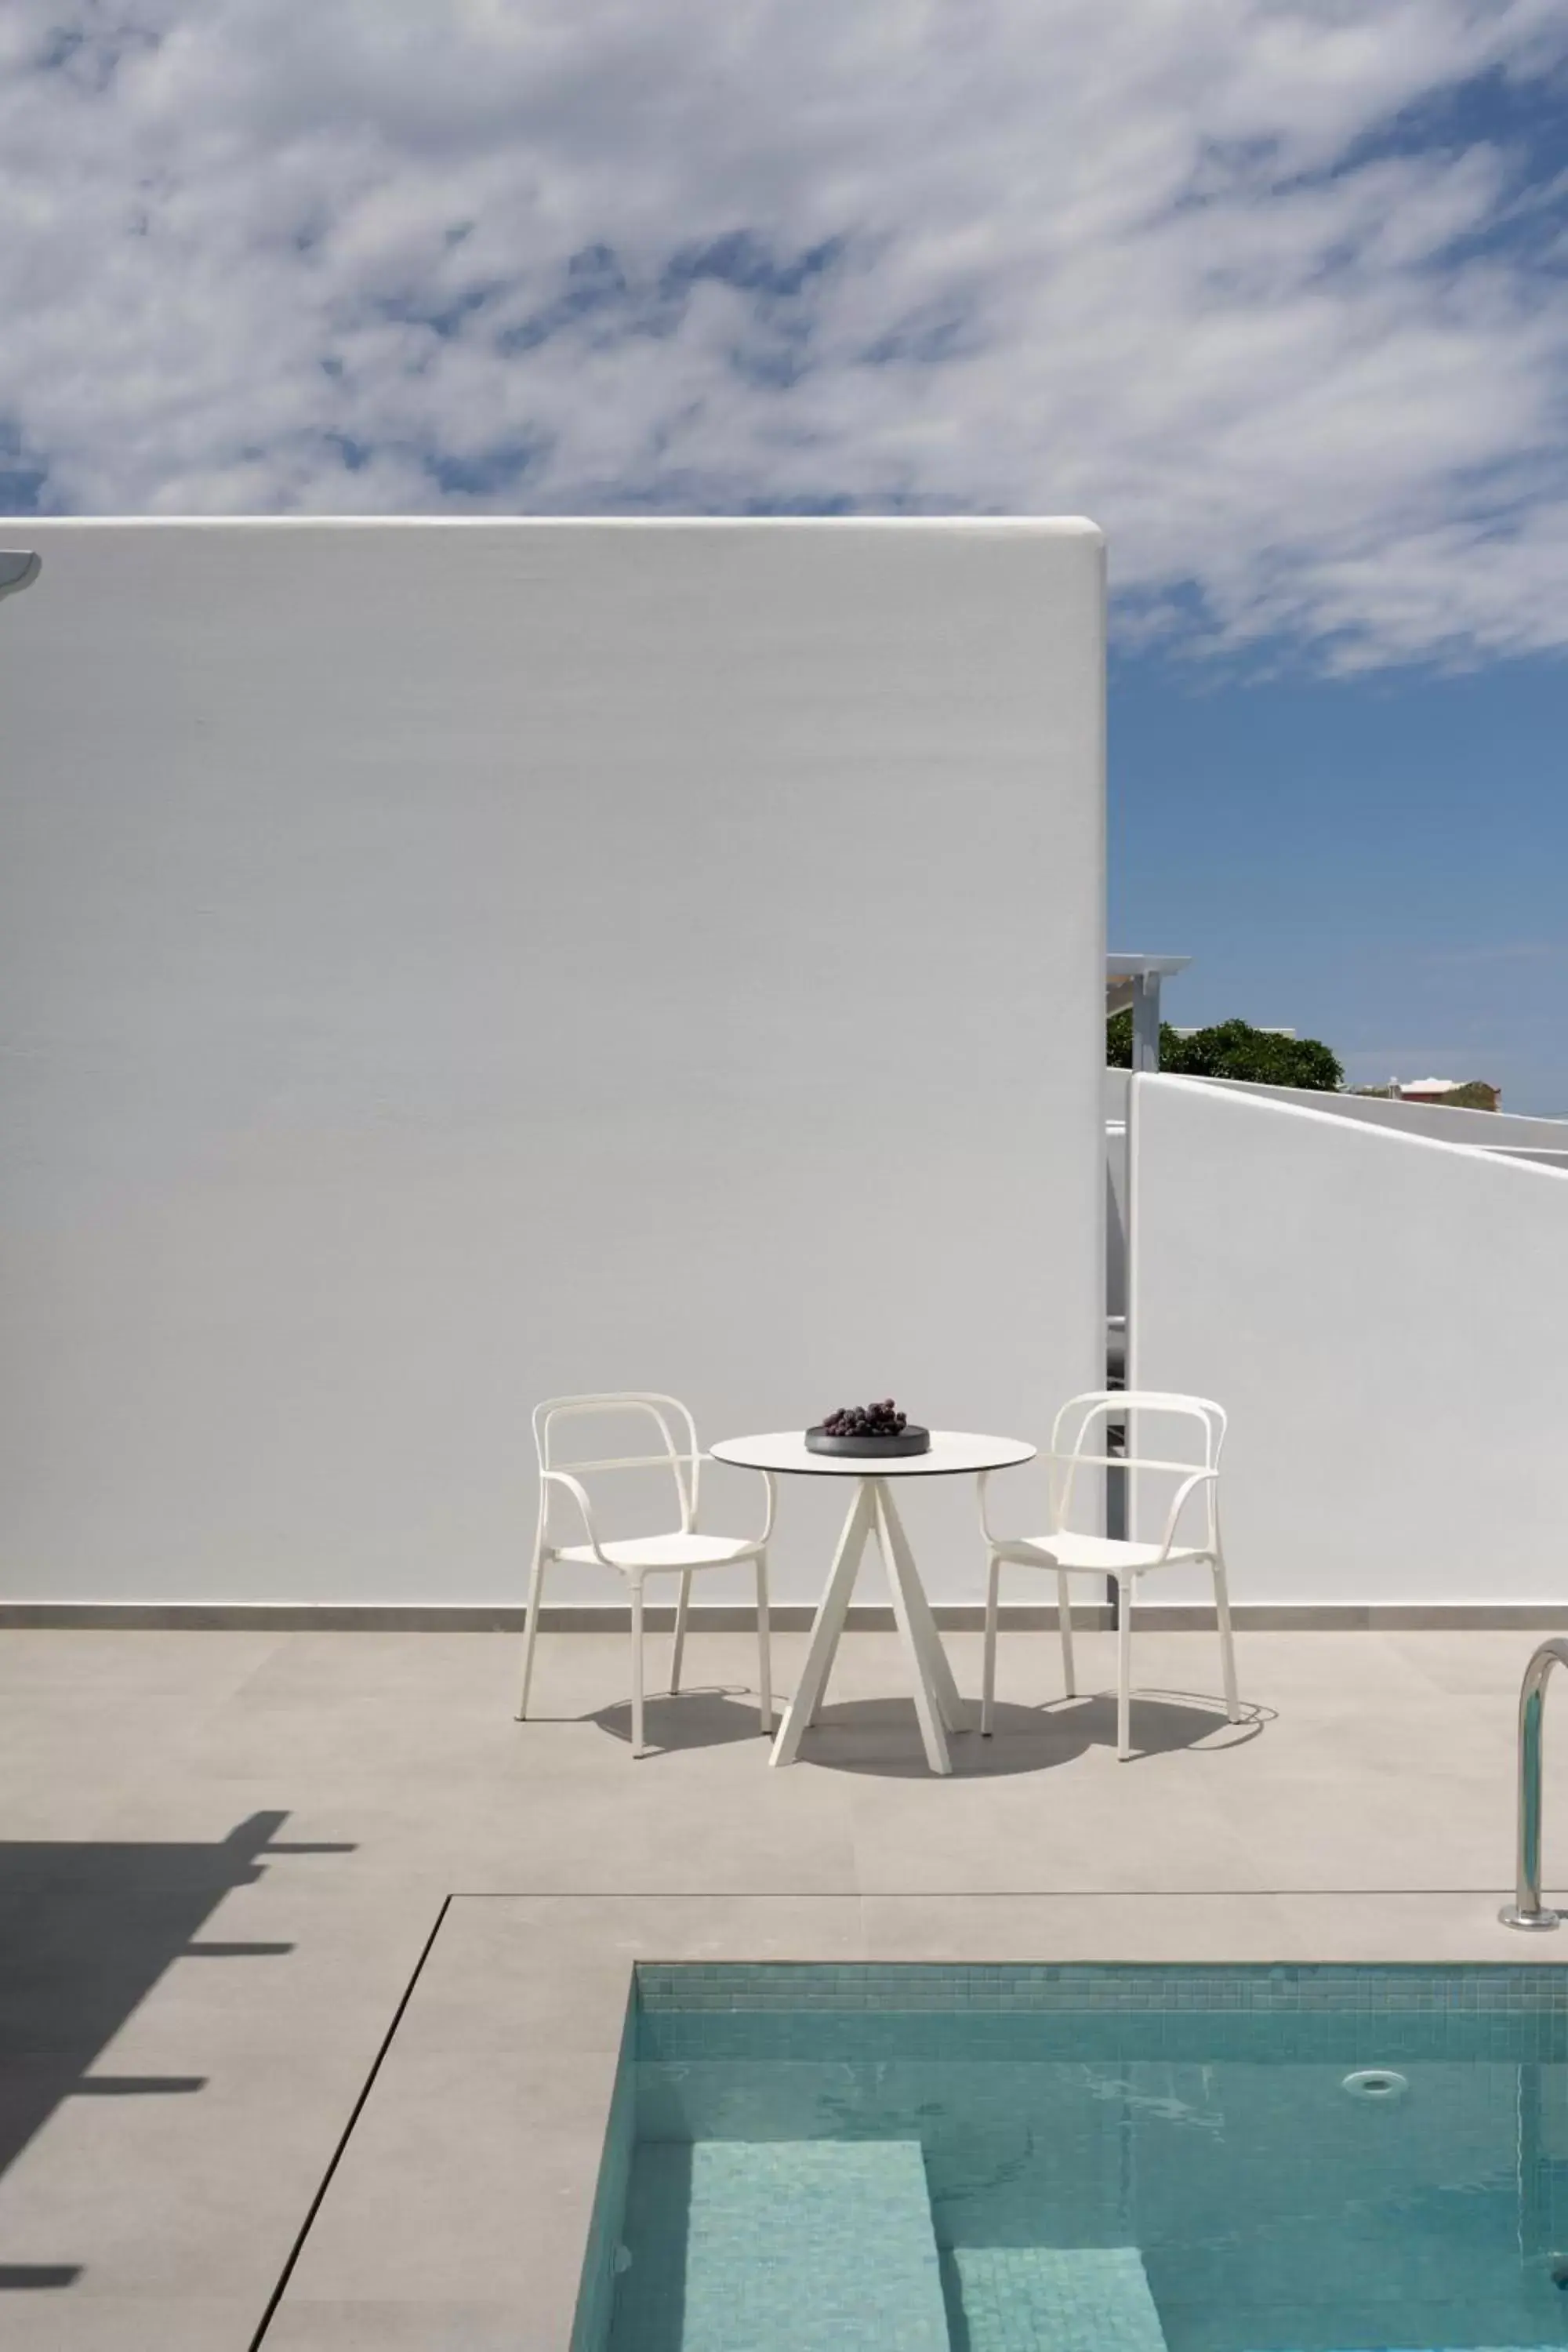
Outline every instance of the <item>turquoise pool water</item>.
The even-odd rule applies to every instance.
[[[578,2352],[1422,2352],[1568,2345],[1568,1971],[1541,1964],[1501,1969],[642,1967],[637,1976],[579,2316]]]

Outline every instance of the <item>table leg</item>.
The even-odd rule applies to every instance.
[[[877,1515],[896,1622],[910,1671],[913,1699],[928,1762],[934,1774],[950,1775],[952,1768],[945,1737],[942,1699],[925,1646],[919,1613],[924,1603],[916,1570],[897,1512],[883,1486],[878,1486]]]
[[[859,1481],[856,1499],[845,1521],[827,1584],[814,1622],[806,1655],[795,1692],[784,1714],[769,1762],[775,1767],[795,1761],[803,1733],[815,1717],[828,1678],[868,1537],[877,1519],[875,1487],[869,1480]]]
[[[972,1710],[960,1695],[905,1533],[886,1481],[880,1486],[882,1521],[880,1538],[891,1576],[895,1566],[905,1592],[910,1622],[926,1667],[926,1679],[931,1688],[946,1729],[958,1731],[972,1727]]]

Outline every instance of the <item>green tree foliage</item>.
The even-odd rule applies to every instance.
[[[1343,1087],[1343,1068],[1329,1047],[1314,1039],[1287,1037],[1257,1029],[1241,1020],[1228,1020],[1184,1036],[1163,1023],[1161,1031],[1160,1068],[1165,1073],[1230,1079],[1322,1091],[1336,1091]],[[1131,1066],[1132,1019],[1130,1010],[1111,1016],[1107,1024],[1107,1060],[1110,1067]]]

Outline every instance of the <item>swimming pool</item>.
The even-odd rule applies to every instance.
[[[1559,1965],[1503,1968],[688,1966],[637,1969],[578,2317],[576,2352],[1362,2352],[1568,2345],[1568,1983]]]

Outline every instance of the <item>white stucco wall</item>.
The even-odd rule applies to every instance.
[[[1,611],[0,1236],[0,1588],[9,1599],[517,1601],[534,1497],[528,1410],[545,1392],[646,1385],[686,1395],[706,1436],[787,1424],[888,1389],[932,1423],[1037,1433],[1059,1396],[1099,1377],[1102,1305],[1102,545],[1078,523],[55,523],[0,524],[0,542],[42,549],[43,578]],[[926,1491],[910,1510],[939,1594],[979,1591],[968,1500]],[[820,1588],[831,1499],[798,1486],[785,1496],[776,1589],[805,1598]],[[589,1579],[557,1599],[616,1599]]]
[[[1201,1081],[1141,1076],[1131,1086],[1131,1381],[1138,1386],[1208,1393],[1233,1415],[1225,1465],[1225,1516],[1233,1593],[1239,1601],[1297,1604],[1568,1603],[1568,1524],[1554,1433],[1568,1419],[1568,1353],[1562,1342],[1568,1286],[1568,1177],[1558,1171]],[[1204,1600],[1201,1581],[1175,1570],[1149,1587],[1149,1600]]]

